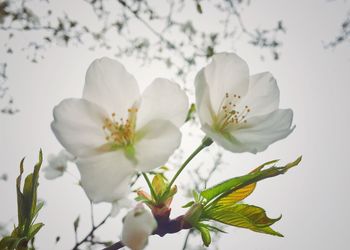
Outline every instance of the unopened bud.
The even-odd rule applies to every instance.
[[[124,245],[134,250],[142,250],[147,244],[148,238],[153,232],[157,227],[157,223],[153,216],[142,204],[138,204],[134,209],[128,212],[124,220],[122,235],[122,239],[121,240]]]

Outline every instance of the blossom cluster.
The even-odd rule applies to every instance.
[[[51,127],[58,140],[68,153],[63,153],[56,159],[52,159],[46,171],[47,178],[54,178],[64,171],[67,161],[73,161],[77,164],[81,177],[81,185],[92,202],[109,202],[115,204],[121,203],[130,192],[130,181],[135,174],[149,172],[165,164],[181,143],[181,127],[185,122],[188,115],[189,103],[187,95],[180,85],[168,79],[156,78],[141,94],[136,79],[118,61],[106,57],[93,61],[87,71],[82,98],[66,98],[53,109],[54,118]],[[232,53],[221,53],[213,56],[211,62],[199,71],[195,79],[196,109],[202,130],[205,134],[202,149],[214,142],[228,151],[239,153],[246,152],[255,153],[263,151],[271,144],[288,136],[293,130],[292,122],[293,114],[292,109],[279,109],[279,91],[275,78],[268,72],[250,75],[247,63],[237,55]],[[122,243],[134,250],[142,249],[146,245],[148,236],[157,231],[157,222],[151,200],[145,193],[140,192],[139,195],[152,210],[150,214],[143,205],[138,205],[125,216]],[[166,185],[159,198],[164,203],[170,203],[172,198],[170,194],[177,174],[172,182]],[[154,203],[157,196],[152,194]],[[160,212],[167,213],[168,209]]]

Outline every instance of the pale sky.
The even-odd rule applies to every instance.
[[[276,158],[286,163],[303,154],[303,160],[300,166],[281,176],[261,182],[246,202],[263,207],[271,217],[284,217],[272,227],[286,236],[281,238],[255,233],[248,230],[227,227],[228,234],[221,235],[218,245],[219,249],[260,250],[327,250],[331,249],[346,250],[348,245],[348,226],[350,222],[350,210],[349,185],[350,171],[347,157],[350,152],[348,145],[350,137],[349,127],[350,59],[350,49],[348,41],[334,49],[325,50],[322,43],[332,39],[337,33],[339,25],[345,16],[350,6],[346,1],[330,1],[314,0],[306,1],[271,0],[267,1],[252,1],[251,7],[244,12],[243,19],[249,27],[270,25],[281,18],[287,28],[287,33],[283,38],[282,58],[277,61],[259,59],[259,54],[243,41],[237,43],[235,52],[247,61],[252,74],[269,70],[276,78],[281,92],[281,108],[293,108],[296,129],[289,137],[272,145],[266,151],[256,155],[224,153],[225,163],[213,177],[211,185],[221,181],[225,178],[246,173],[255,166]],[[7,182],[0,181],[0,222],[16,223],[15,178],[18,173],[18,162],[26,155],[26,170],[30,169],[36,161],[39,148],[43,149],[45,155],[58,152],[61,148],[50,128],[53,107],[66,97],[81,97],[86,69],[95,58],[112,55],[103,50],[90,51],[82,47],[77,48],[52,47],[45,52],[45,59],[36,64],[29,63],[21,53],[8,57],[10,65],[8,73],[11,85],[11,91],[21,112],[13,116],[0,115],[0,174],[6,173],[10,176]],[[80,237],[90,230],[89,203],[84,193],[71,176],[67,175],[51,182],[41,177],[38,196],[47,202],[37,220],[46,224],[37,237],[38,250],[59,249],[70,249],[74,245],[73,220],[81,214]],[[158,64],[143,65],[132,58],[120,60],[144,88],[156,77],[175,78],[174,74]],[[147,249],[164,249],[173,250],[182,249],[185,232],[175,235],[168,235],[163,238],[153,236]],[[99,231],[101,238],[116,241],[121,233],[120,217],[111,220]],[[188,155],[199,141],[199,137],[192,138],[183,137],[182,147]],[[109,212],[109,204],[101,204],[96,207],[96,221]],[[187,202],[180,194],[175,199],[174,216],[185,211],[179,207]],[[209,163],[211,154],[203,152],[193,163],[193,167],[207,158]],[[185,126],[183,130],[187,133],[191,128],[195,134],[201,134],[195,127]],[[212,25],[215,14],[210,18],[201,21]],[[71,164],[69,171],[79,177],[77,170]],[[57,235],[61,235],[61,242],[55,247],[54,242]],[[189,180],[185,175],[179,180],[184,183]],[[0,33],[0,40],[4,38],[4,33]],[[219,146],[213,145],[213,153]],[[190,79],[198,72],[194,70]],[[223,46],[221,51],[228,51]]]

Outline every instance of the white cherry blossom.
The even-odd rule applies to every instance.
[[[48,155],[48,165],[43,169],[45,177],[48,179],[54,179],[59,177],[63,175],[67,168],[67,164],[69,161],[73,162],[75,158],[75,157],[65,150],[61,150],[57,155],[52,154]]]
[[[94,60],[88,69],[82,98],[73,98],[64,100],[54,108],[54,120],[51,125],[53,131],[60,142],[69,152],[77,157],[77,163],[81,176],[81,184],[90,199],[95,202],[107,201],[112,202],[124,197],[129,190],[128,186],[131,175],[138,171],[148,171],[163,165],[174,151],[180,145],[181,135],[179,128],[185,120],[188,107],[188,98],[179,85],[169,80],[160,78],[154,80],[144,91],[141,96],[136,79],[127,72],[123,65],[116,61],[108,58]]]
[[[210,64],[200,70],[195,79],[196,97],[196,103],[199,116],[203,131],[217,143],[226,149],[233,152],[247,152],[256,153],[265,150],[270,144],[287,136],[293,131],[294,127],[291,128],[293,113],[291,109],[279,109],[279,90],[275,79],[270,73],[266,72],[253,75],[250,76],[248,67],[245,61],[235,54],[231,53],[222,53],[214,55]]]
[[[117,216],[122,209],[130,209],[135,202],[136,201],[134,201],[130,199],[125,197],[125,198],[120,199],[115,201],[116,202],[112,202],[112,205],[110,215],[113,217]]]

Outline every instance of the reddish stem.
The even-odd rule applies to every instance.
[[[174,219],[170,219],[170,214],[171,210],[172,209],[169,208],[165,209],[152,209],[153,214],[158,224],[157,228],[153,233],[153,235],[158,235],[162,237],[167,234],[173,234],[179,232],[179,231],[192,228],[192,227],[185,219],[184,215],[182,215]],[[120,249],[124,247],[123,243],[120,241],[111,246],[104,249],[105,250],[115,250]]]

